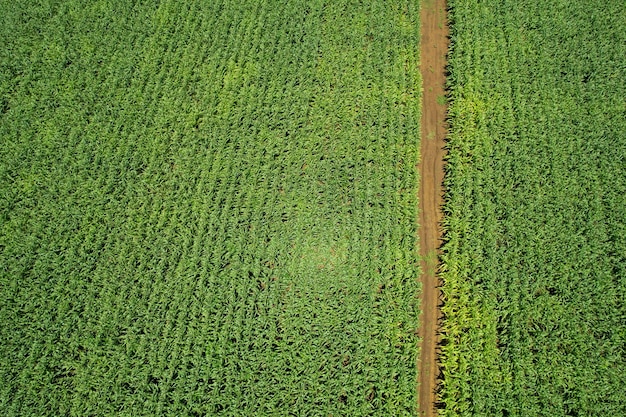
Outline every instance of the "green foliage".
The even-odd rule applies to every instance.
[[[569,1],[455,0],[450,2],[452,27],[449,86],[451,101],[446,217],[447,238],[444,249],[444,316],[442,416],[626,416],[626,203],[626,30],[626,4],[622,1]]]
[[[411,415],[416,409],[417,256],[416,251],[416,165],[419,144],[418,3],[409,1],[132,1],[31,1],[1,2],[0,71],[0,407],[4,415],[73,415],[160,416],[249,415],[304,416]]]

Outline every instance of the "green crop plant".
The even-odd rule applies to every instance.
[[[626,416],[626,232],[626,82],[626,4],[622,1],[489,1],[451,0],[451,50],[449,60],[450,125],[445,229],[446,237],[442,258],[444,306],[442,354],[441,416]]]
[[[0,409],[5,416],[177,416],[247,415],[270,416],[411,415],[416,409],[418,286],[416,176],[419,142],[419,3],[411,1],[159,1],[98,0],[18,1],[0,3],[0,344]]]

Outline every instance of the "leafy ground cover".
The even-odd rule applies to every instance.
[[[483,1],[455,0],[450,2],[452,39],[449,86],[451,96],[446,239],[444,250],[444,314],[442,416],[626,416],[626,199],[626,23],[626,4],[622,1]]]
[[[0,313],[0,408],[4,415],[175,415],[408,415],[416,411],[417,303],[416,172],[419,144],[418,3],[410,1],[129,1],[79,0],[28,2],[19,0],[0,2]]]

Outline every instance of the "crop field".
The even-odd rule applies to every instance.
[[[400,416],[416,414],[418,285],[417,206],[420,96],[419,53],[419,2],[403,0],[349,1],[172,1],[88,0],[38,1],[0,1],[0,347],[0,411],[7,416],[207,416],[211,415],[340,416]]]
[[[451,11],[451,42],[449,87],[451,99],[446,214],[446,241],[443,254],[444,332],[442,354],[441,416],[626,416],[626,184],[626,3],[622,1],[452,0],[449,4]]]
[[[626,416],[626,26],[626,3],[622,0],[448,0],[408,0],[265,1],[191,0],[0,0],[0,414],[8,416],[490,416]]]

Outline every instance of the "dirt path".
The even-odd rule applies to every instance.
[[[420,229],[419,233],[422,264],[422,292],[420,328],[421,345],[419,367],[419,398],[420,416],[435,416],[435,393],[439,371],[437,363],[436,352],[437,348],[440,292],[437,274],[438,251],[441,241],[441,230],[439,226],[442,214],[441,207],[443,200],[443,163],[446,128],[445,121],[446,111],[444,95],[445,89],[445,69],[448,44],[448,33],[445,0],[423,0],[421,15],[421,72],[423,80],[423,103],[421,123],[421,160],[419,167],[421,182],[419,192]]]

